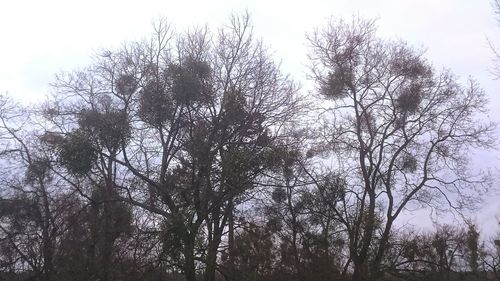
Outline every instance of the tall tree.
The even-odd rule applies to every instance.
[[[348,235],[350,255],[353,263],[353,280],[374,280],[381,277],[381,265],[394,222],[408,206],[423,205],[437,206],[444,202],[457,209],[465,207],[477,196],[475,191],[484,186],[484,179],[471,173],[467,166],[467,157],[472,148],[489,148],[495,143],[491,135],[495,125],[484,120],[487,102],[483,92],[474,81],[470,80],[464,86],[448,71],[436,72],[420,53],[401,41],[384,40],[377,37],[374,22],[355,18],[350,22],[332,21],[324,29],[316,31],[308,37],[311,48],[312,75],[320,94],[329,101],[325,107],[323,134],[326,146],[331,148],[331,156],[338,164],[335,168],[347,184],[344,195],[335,209]],[[380,235],[376,230],[381,227]]]
[[[55,86],[60,95],[49,111],[53,111],[54,128],[65,135],[60,150],[61,158],[70,172],[84,174],[89,179],[98,173],[101,181],[93,180],[103,191],[105,202],[119,200],[153,213],[162,218],[162,235],[165,257],[183,272],[188,281],[197,280],[198,265],[204,264],[204,280],[215,281],[220,255],[220,247],[239,197],[254,185],[260,173],[270,165],[271,144],[280,134],[282,125],[290,120],[297,109],[294,84],[282,74],[261,43],[253,39],[248,15],[232,17],[229,25],[214,35],[206,28],[193,30],[184,34],[174,34],[166,22],[158,22],[152,41],[130,44],[120,50],[104,52],[89,69],[60,77]]]

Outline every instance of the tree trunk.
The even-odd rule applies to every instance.
[[[212,219],[211,225],[213,226],[213,231],[209,241],[206,265],[205,277],[205,281],[215,281],[216,277],[217,265],[217,257],[219,246],[221,242],[223,233],[229,214],[227,212],[222,222],[219,217],[220,214],[218,210],[215,210],[213,214]],[[226,211],[230,211],[227,208]]]
[[[358,253],[357,248],[351,249],[351,255],[352,257],[354,252],[353,262],[354,264],[353,281],[359,281],[372,280],[369,278],[368,261],[369,263],[368,257],[370,246],[372,242],[375,225],[375,195],[372,189],[368,191],[369,199],[368,213],[366,216],[366,221],[364,225],[360,221],[359,230],[363,232],[363,238],[360,243],[361,248]]]
[[[51,280],[53,268],[53,258],[54,248],[53,242],[50,236],[51,221],[50,223],[51,218],[49,202],[48,196],[46,192],[43,180],[40,180],[40,185],[42,194],[43,204],[43,208],[42,227],[43,225],[42,234],[42,247],[44,264],[43,267],[43,280],[47,281]]]
[[[107,164],[107,172],[106,183],[104,187],[104,191],[101,200],[101,204],[103,204],[103,225],[101,226],[103,229],[103,237],[101,238],[103,242],[101,250],[102,250],[101,257],[101,281],[109,281],[110,270],[112,261],[112,255],[113,245],[116,238],[114,222],[113,221],[113,194],[114,184],[113,180],[112,159],[114,159],[115,155],[113,152]]]
[[[114,235],[110,232],[113,232],[111,223],[110,202],[104,202],[103,205],[103,231],[104,231],[102,239],[102,244],[101,263],[100,268],[101,266],[101,281],[109,281],[109,270],[111,266],[112,250],[113,238],[110,236]]]
[[[353,258],[354,269],[352,277],[352,281],[373,281],[368,278],[368,273],[366,264],[366,260],[362,260],[358,259],[357,261],[354,259]]]
[[[207,261],[205,275],[204,281],[215,281],[216,272],[217,266],[217,261],[218,245],[220,244],[220,240],[221,240],[220,236],[218,233],[214,233],[214,236],[212,241],[210,241],[208,249],[207,257]]]
[[[229,276],[229,280],[234,280],[235,266],[234,240],[234,204],[232,199],[231,199],[228,204],[229,211],[228,224],[228,271],[227,275]]]
[[[96,249],[98,245],[98,227],[99,229],[98,222],[98,206],[96,202],[91,202],[90,207],[90,239],[88,248],[87,253],[87,262],[86,271],[87,279],[95,279],[98,274],[97,260]]]
[[[392,229],[393,220],[389,217],[384,230],[384,231],[380,240],[380,241],[376,255],[371,265],[372,275],[373,273],[374,280],[378,280],[382,278],[383,274],[384,273],[380,271],[380,267],[386,250],[389,239],[390,233],[391,227]]]
[[[186,281],[195,281],[197,280],[196,275],[196,271],[194,255],[194,239],[195,241],[194,236],[189,234],[184,240],[184,247],[183,251],[184,257],[184,263],[183,270]]]

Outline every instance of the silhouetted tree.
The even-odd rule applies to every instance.
[[[90,199],[102,203],[106,226],[113,220],[113,200],[126,202],[160,216],[164,259],[184,272],[187,280],[196,280],[197,271],[203,264],[205,280],[215,280],[220,256],[220,247],[239,197],[254,186],[258,176],[272,164],[270,144],[281,134],[280,126],[291,120],[297,109],[295,97],[296,88],[290,80],[281,74],[261,43],[253,39],[248,15],[232,17],[230,24],[213,36],[208,29],[199,29],[183,34],[173,34],[165,22],[158,22],[154,36],[150,42],[131,44],[118,51],[104,52],[91,67],[83,71],[61,76],[55,84],[60,100],[49,107],[48,116],[62,131],[64,138],[58,146],[61,163],[74,178],[90,180],[100,189],[96,194],[101,200]],[[108,245],[112,245],[114,236],[110,236]],[[105,269],[110,262],[100,263]]]
[[[484,185],[484,179],[467,172],[466,160],[470,148],[487,148],[493,145],[492,131],[495,125],[480,121],[487,105],[484,93],[473,80],[463,87],[449,71],[437,73],[419,52],[400,41],[383,40],[376,37],[374,22],[354,18],[352,22],[332,21],[323,30],[318,30],[309,36],[311,48],[312,75],[319,92],[328,102],[322,130],[327,147],[331,147],[331,157],[340,164],[336,168],[347,184],[345,199],[335,206],[339,219],[348,235],[350,256],[353,263],[353,280],[374,280],[381,277],[381,265],[394,222],[408,206],[429,205],[437,207],[449,202],[451,208],[459,209],[468,206],[474,199],[476,190]],[[375,240],[378,226],[377,217],[380,217],[381,235]],[[450,193],[457,194],[458,201],[451,200]]]
[[[153,35],[146,40],[124,44],[120,49],[102,51],[83,69],[58,75],[53,85],[54,96],[40,106],[23,107],[0,95],[0,280],[104,280],[234,281],[239,280],[279,281],[388,280],[454,280],[471,278],[498,279],[500,270],[499,247],[482,240],[476,227],[466,221],[468,227],[437,225],[433,231],[425,232],[405,227],[396,230],[397,218],[409,208],[428,207],[459,212],[474,205],[478,194],[488,183],[483,174],[472,175],[466,164],[471,149],[492,147],[494,125],[486,121],[486,97],[473,80],[464,85],[448,71],[436,72],[421,53],[403,42],[377,38],[374,22],[354,18],[352,22],[335,21],[309,35],[312,80],[316,85],[317,95],[299,97],[295,83],[281,72],[266,46],[254,39],[248,14],[231,17],[227,25],[214,31],[205,26],[177,34],[164,20],[156,22]],[[317,111],[308,105],[321,104]]]

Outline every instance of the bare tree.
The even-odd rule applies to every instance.
[[[38,280],[53,281],[57,273],[55,267],[55,258],[58,253],[58,242],[65,229],[66,217],[71,214],[73,203],[71,191],[59,185],[51,171],[51,166],[53,153],[44,146],[36,136],[36,118],[33,112],[16,104],[7,98],[0,97],[0,144],[2,148],[0,155],[3,171],[0,181],[1,190],[0,199],[0,231],[4,249],[7,253],[11,253],[13,257],[9,265],[13,267],[16,274],[20,272],[34,276]]]
[[[477,198],[477,190],[487,186],[482,174],[474,175],[467,166],[469,152],[474,148],[491,148],[495,142],[492,136],[494,125],[484,118],[487,102],[484,93],[472,79],[462,86],[449,71],[436,72],[420,53],[401,41],[382,40],[376,37],[374,22],[355,18],[350,22],[332,21],[326,27],[309,35],[312,79],[316,82],[319,93],[327,100],[324,112],[324,125],[321,129],[325,147],[330,149],[332,159],[339,164],[334,167],[347,184],[344,195],[338,199],[335,209],[338,219],[343,225],[348,236],[350,256],[353,264],[353,280],[372,280],[382,277],[382,262],[394,222],[408,206],[421,206],[442,207],[444,203],[457,210],[470,206]]]
[[[82,176],[109,191],[105,201],[116,199],[151,212],[160,218],[164,259],[183,272],[188,281],[196,280],[199,267],[204,269],[204,280],[215,281],[217,271],[224,271],[218,265],[221,244],[226,233],[231,237],[231,221],[233,209],[241,195],[254,186],[258,176],[272,163],[270,144],[280,135],[283,124],[290,121],[297,109],[296,86],[281,73],[261,43],[253,39],[248,15],[232,17],[229,25],[214,35],[206,28],[198,29],[182,34],[174,34],[166,22],[158,21],[152,41],[128,44],[121,50],[104,52],[89,69],[61,76],[55,84],[59,99],[47,111],[47,115],[52,121],[54,131],[48,132],[47,137],[64,137],[56,143],[63,166],[79,180]]]

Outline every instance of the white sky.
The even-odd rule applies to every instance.
[[[122,42],[146,38],[152,30],[151,21],[163,15],[179,30],[194,25],[208,25],[215,28],[225,23],[231,13],[247,10],[251,13],[256,36],[261,38],[274,52],[278,60],[282,61],[283,70],[306,86],[306,52],[305,33],[325,23],[330,16],[348,19],[353,15],[371,18],[378,18],[379,34],[385,37],[405,39],[414,46],[426,48],[429,60],[439,69],[445,67],[450,68],[463,79],[471,76],[479,82],[490,97],[491,116],[493,120],[500,121],[500,98],[497,92],[500,81],[494,80],[488,70],[492,65],[492,54],[487,42],[487,37],[500,45],[500,27],[497,23],[489,0],[371,0],[245,1],[219,0],[215,1],[169,0],[114,1],[96,0],[77,1],[63,0],[0,0],[0,93],[7,93],[25,102],[40,100],[51,91],[48,85],[57,72],[74,70],[88,64],[91,56],[99,49],[119,47]],[[484,208],[473,217],[486,233],[494,234],[498,229],[495,216],[500,213],[500,194],[497,190],[485,204]],[[500,162],[499,153],[479,153],[475,158],[479,164],[495,168]],[[421,220],[417,217],[412,222]]]

